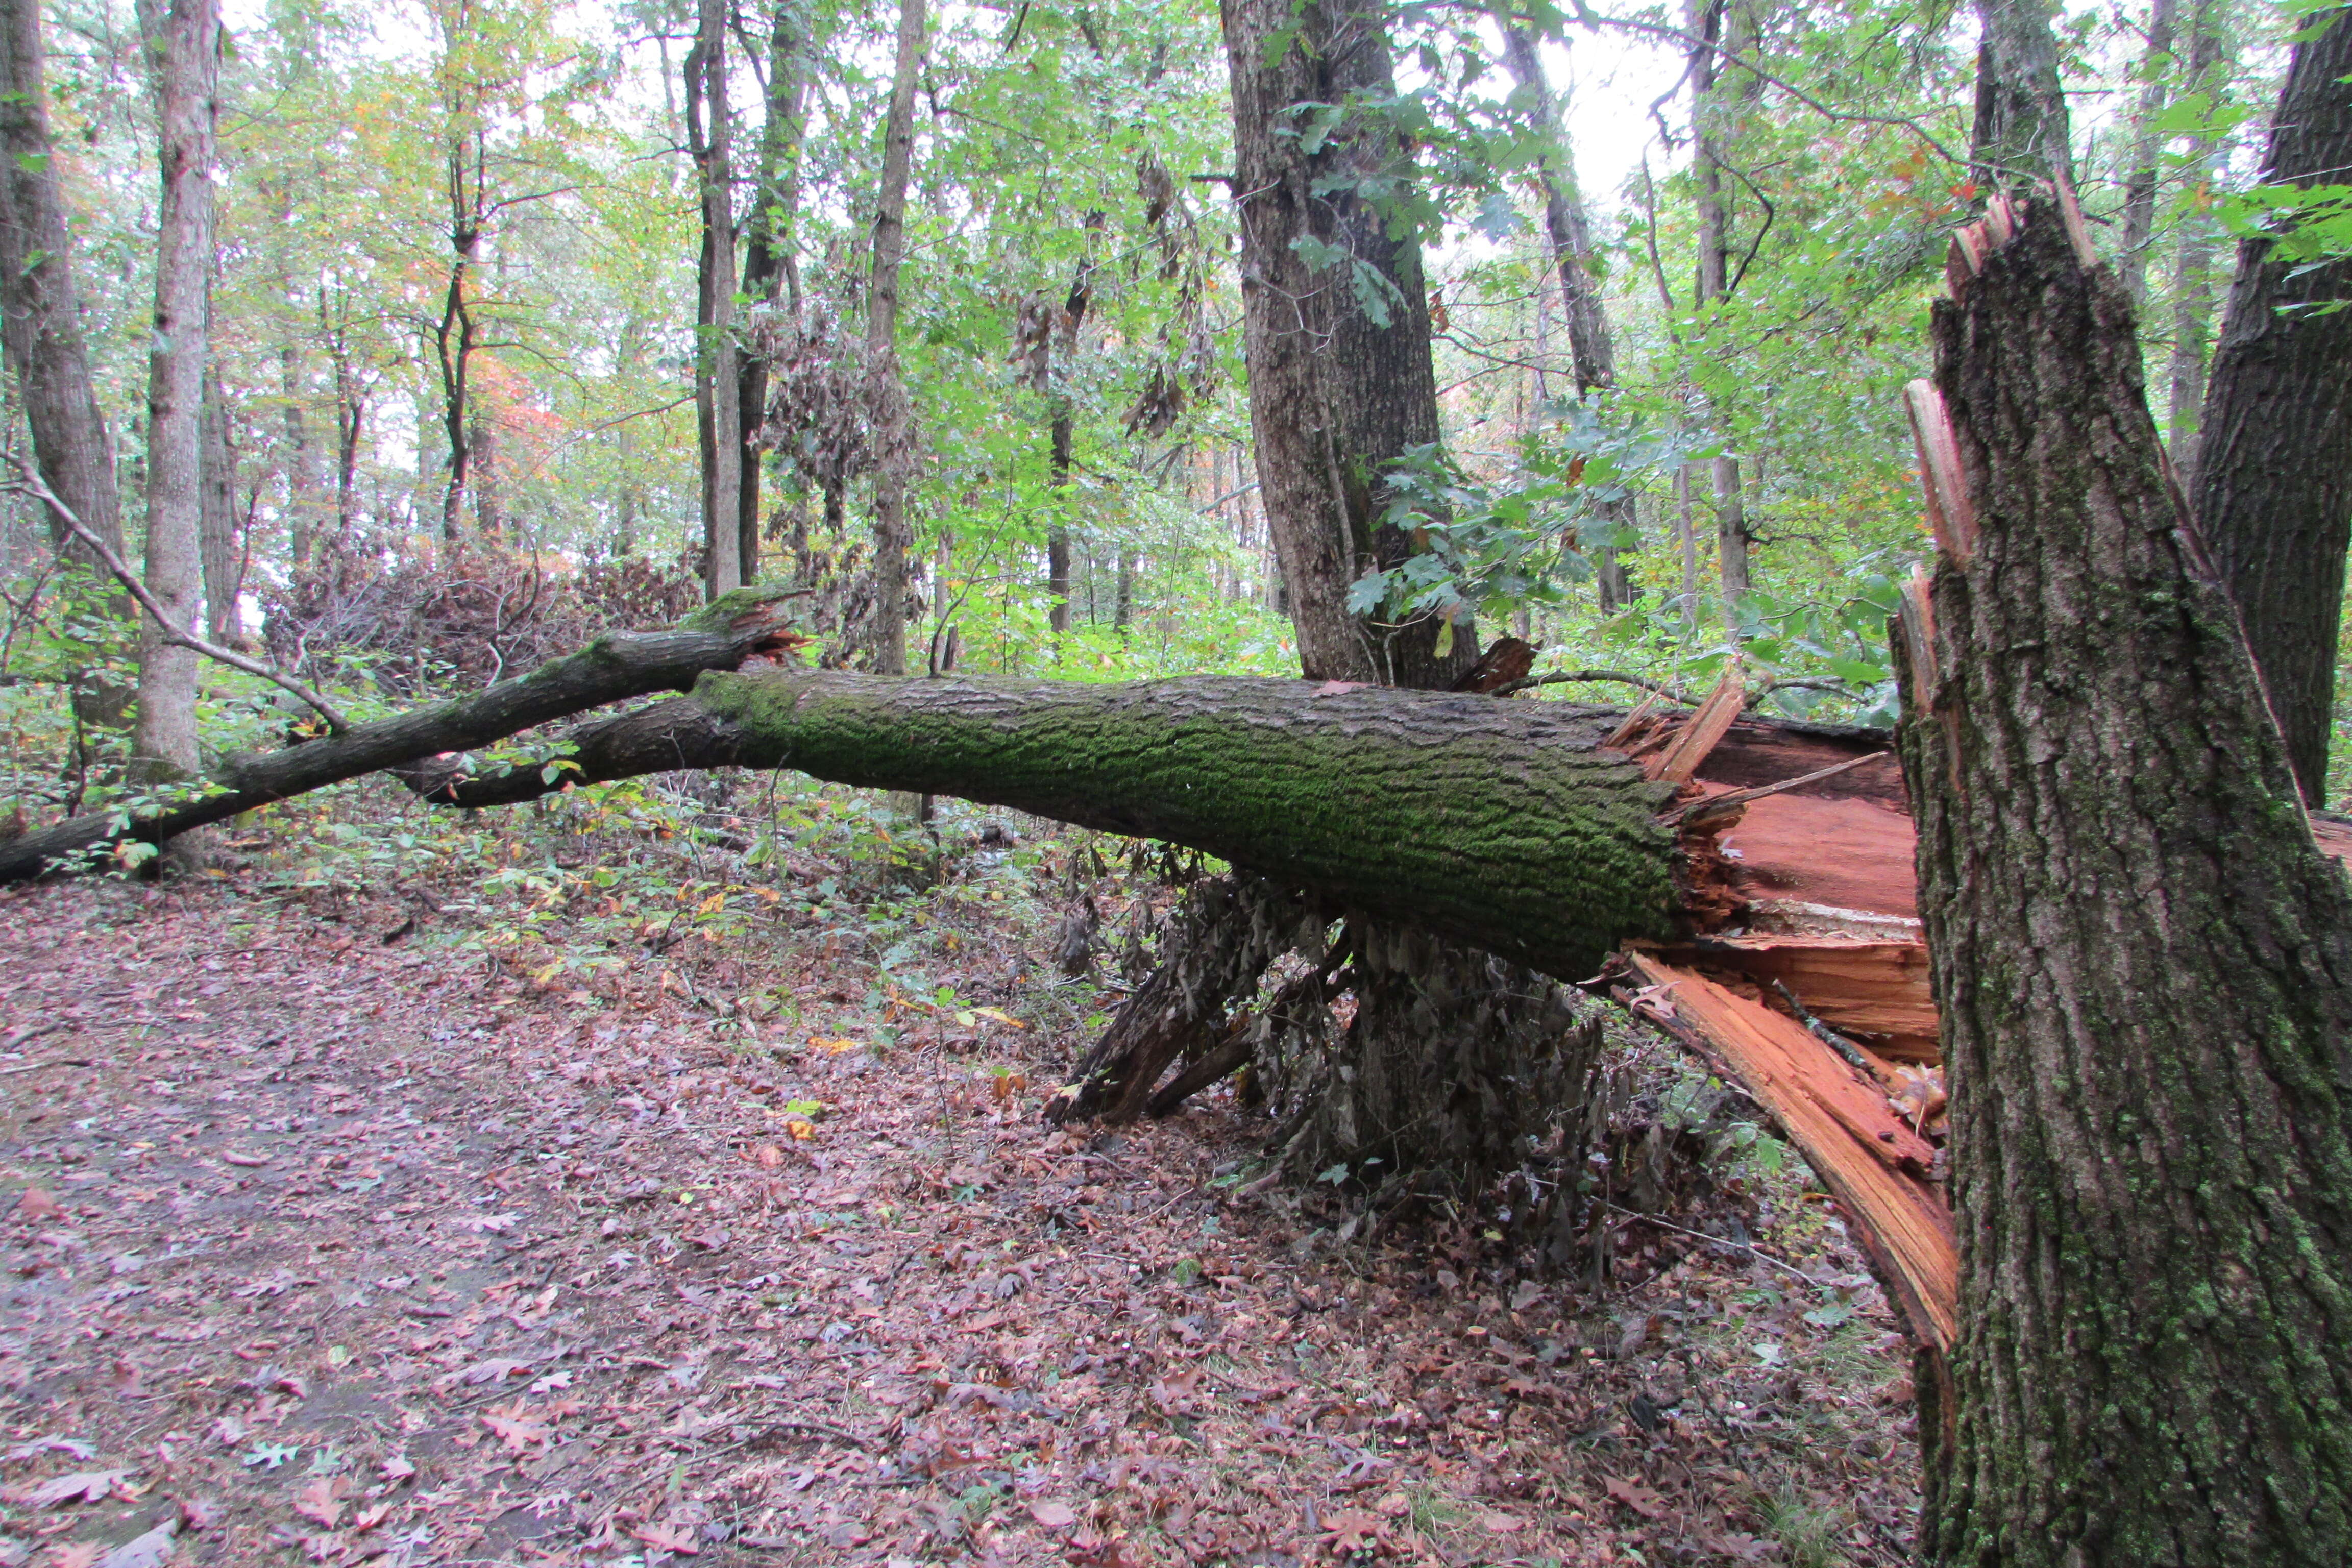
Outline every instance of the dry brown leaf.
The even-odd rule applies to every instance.
[[[1658,1493],[1630,1479],[1608,1478],[1604,1483],[1608,1494],[1643,1517],[1654,1521],[1662,1518],[1666,1511],[1664,1500]]]
[[[692,1527],[681,1525],[649,1523],[635,1527],[630,1532],[633,1537],[644,1544],[689,1556],[699,1554]]]
[[[122,1470],[99,1470],[70,1473],[9,1490],[10,1499],[34,1508],[47,1508],[76,1500],[101,1501],[121,1487],[126,1499],[137,1495],[122,1484],[130,1472]]]
[[[1030,1515],[1038,1524],[1049,1529],[1061,1529],[1075,1524],[1078,1517],[1076,1511],[1066,1504],[1056,1501],[1033,1502],[1029,1507]]]
[[[297,1495],[293,1505],[295,1512],[330,1530],[336,1528],[345,1507],[345,1500],[355,1488],[349,1477],[322,1478],[309,1481]]]

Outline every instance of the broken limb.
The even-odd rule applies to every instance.
[[[750,589],[725,595],[667,631],[606,635],[578,652],[476,694],[303,742],[280,751],[226,758],[209,771],[203,794],[148,813],[89,813],[0,844],[0,883],[46,875],[62,863],[123,842],[153,842],[332,784],[494,742],[518,731],[605,704],[655,692],[688,689],[705,671],[733,668],[759,655],[785,651],[805,641],[786,620],[783,590]]]

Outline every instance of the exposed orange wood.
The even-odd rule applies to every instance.
[[[1920,470],[1922,494],[1931,531],[1944,553],[1965,565],[1976,549],[1977,526],[1945,401],[1932,382],[1923,378],[1908,383],[1904,395]]]
[[[1739,821],[1720,835],[1720,846],[1730,865],[1735,891],[1747,902],[1790,900],[1910,918],[1917,913],[1913,863],[1915,835],[1910,816],[1888,805],[1865,798],[1827,798],[1795,791],[1751,802]]]
[[[1716,686],[1678,734],[1671,746],[1645,770],[1650,777],[1679,784],[1688,783],[1741,712],[1746,689],[1737,658],[1728,664]]]
[[[1921,1342],[1948,1352],[1957,1331],[1957,1246],[1950,1211],[1939,1186],[1917,1173],[1936,1151],[1894,1114],[1884,1096],[1827,1047],[1792,1020],[1648,953],[1636,951],[1627,957],[1650,988],[1643,1003],[1654,1009],[1663,999],[1677,1029],[1697,1037],[1772,1115],[1847,1213],[1857,1239],[1871,1255]]]
[[[1937,1016],[1929,989],[1927,955],[1924,942],[1821,935],[1745,934],[1672,948],[1665,956],[1676,964],[1736,972],[1768,986],[1774,982],[1786,985],[1820,1021],[1881,1055],[1901,1062],[1938,1062]]]

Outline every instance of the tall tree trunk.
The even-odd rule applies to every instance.
[[[725,0],[699,0],[698,35],[684,64],[686,109],[689,150],[698,174],[701,219],[695,385],[699,444],[706,599],[714,599],[744,583],[740,518],[744,447],[739,350],[735,340],[736,239],[732,184],[732,116],[728,89],[727,37],[730,8]]]
[[[1697,185],[1697,258],[1694,305],[1703,318],[1708,307],[1727,298],[1736,282],[1729,273],[1731,199],[1727,184],[1727,155],[1736,148],[1746,105],[1752,100],[1757,79],[1751,72],[1720,69],[1717,42],[1720,38],[1734,56],[1743,56],[1754,47],[1757,27],[1747,0],[1702,0],[1693,6],[1693,30],[1703,42],[1692,51],[1691,75],[1696,127],[1694,172]],[[1738,458],[1727,448],[1710,460],[1710,481],[1717,528],[1718,571],[1727,618],[1750,586],[1750,534]],[[1727,447],[1732,441],[1736,410],[1727,395],[1709,397],[1709,416],[1718,439]]]
[[[483,181],[487,174],[485,148],[478,133],[470,142],[463,132],[453,132],[445,152],[446,195],[449,205],[451,254],[441,313],[433,328],[442,397],[441,422],[448,453],[448,467],[443,489],[441,531],[444,541],[453,544],[460,539],[471,478],[471,362],[478,335],[472,295],[485,220]]]
[[[298,573],[310,562],[318,519],[318,489],[317,456],[309,438],[303,396],[305,390],[300,349],[289,340],[279,350],[283,435],[286,448],[285,499],[289,563]]]
[[[1426,618],[1404,627],[1381,626],[1349,613],[1345,589],[1369,571],[1400,564],[1415,548],[1404,531],[1385,523],[1387,470],[1409,451],[1440,440],[1426,291],[1417,235],[1392,236],[1388,214],[1360,195],[1360,182],[1412,178],[1411,151],[1380,116],[1349,116],[1310,153],[1297,126],[1310,107],[1394,93],[1393,68],[1381,14],[1338,0],[1223,0],[1222,8],[1234,110],[1237,191],[1241,194],[1244,335],[1261,494],[1290,598],[1304,672],[1310,678],[1444,687],[1476,658],[1475,632]]]
[[[1961,1244],[1959,1335],[1950,1365],[1955,1408],[1922,1410],[1929,1457],[1924,1553],[1953,1568],[2206,1568],[2352,1562],[2352,883],[2316,850],[2234,613],[2179,503],[2144,395],[2130,302],[2107,269],[2085,270],[2050,203],[2041,205],[1935,319],[1937,373],[1974,523],[1949,533],[1933,583],[1928,668],[1912,669],[1901,752],[1918,828],[1916,868],[1951,1093],[1949,1157]]]
[[[756,306],[772,306],[782,293],[788,292],[793,319],[799,316],[799,282],[793,232],[799,197],[803,110],[811,47],[796,0],[776,0],[772,10],[766,100],[751,209],[744,225],[746,243],[741,293]],[[758,441],[767,402],[768,363],[761,353],[740,354],[738,405],[740,428],[737,555],[745,584],[760,580],[762,523],[762,452]]]
[[[1067,510],[1074,458],[1075,408],[1069,387],[1086,317],[1091,304],[1096,265],[1090,249],[1076,263],[1067,292],[1058,311],[1046,306],[1047,321],[1041,324],[1032,358],[1033,386],[1046,401],[1049,421],[1049,481],[1056,509],[1047,532],[1049,624],[1056,637],[1068,631],[1071,553]],[[1105,221],[1101,212],[1088,212],[1084,226],[1089,244]]]
[[[1599,260],[1575,177],[1573,153],[1543,70],[1534,32],[1522,23],[1506,27],[1506,63],[1517,84],[1534,98],[1534,115],[1547,145],[1537,165],[1544,190],[1546,229],[1561,290],[1573,378],[1580,400],[1616,387],[1613,337],[1598,277]],[[1593,551],[1600,607],[1607,615],[1631,601],[1627,578],[1613,539],[1634,521],[1631,497],[1596,506],[1595,522],[1613,542]]]
[[[118,556],[122,553],[123,535],[113,445],[96,392],[83,332],[69,238],[48,122],[41,5],[35,0],[0,0],[0,338],[28,428],[36,467],[45,481]],[[120,729],[128,718],[130,690],[94,673],[75,683],[71,700],[79,721],[92,729]],[[98,559],[52,520],[52,539],[78,565],[103,577]],[[126,595],[108,593],[105,602],[125,617],[136,613]]]
[[[2167,375],[2169,397],[2168,421],[2171,456],[2185,493],[2194,496],[2200,446],[2198,434],[2205,403],[2212,310],[2211,264],[2217,227],[2208,214],[2186,216],[2179,226],[2173,292],[2173,332]],[[2221,0],[2197,0],[2185,82],[2189,90],[2208,93],[2218,107],[2228,90],[2231,62],[2216,15]],[[2225,153],[2220,137],[2199,138],[2195,154],[2204,162],[2203,180],[2209,189],[2219,176]]]
[[[138,12],[157,107],[161,195],[148,396],[145,584],[173,627],[186,635],[196,631],[201,597],[202,409],[209,345],[210,279],[214,260],[214,184],[220,41],[217,0],[142,0]],[[134,753],[146,778],[159,782],[194,775],[199,767],[195,709],[198,654],[165,640],[152,618],[143,621]]]
[[[898,356],[897,335],[908,185],[910,180],[917,79],[926,46],[927,0],[900,0],[893,86],[884,130],[884,154],[874,223],[866,339],[867,393],[876,448],[875,513],[876,669],[885,674],[905,674],[908,584],[908,563],[912,536],[908,498],[916,455],[913,409]]]
[[[2117,258],[2118,278],[2137,306],[2146,308],[2147,252],[2153,234],[2158,182],[2158,156],[2163,141],[2157,125],[2168,101],[2173,70],[2178,0],[2153,0],[2140,68],[2141,90],[2135,109],[2132,149],[2126,175],[2120,250]]]
[[[238,600],[241,583],[236,456],[231,437],[228,405],[217,374],[207,377],[202,413],[202,487],[200,525],[201,563],[208,639],[234,648],[244,645],[243,620]]]
[[[2056,176],[2072,181],[2069,122],[2059,76],[2057,47],[2051,27],[2050,0],[1977,0],[1981,32],[1971,145],[1971,174],[1980,199],[1995,190],[2030,191],[2036,183]]]
[[[2242,242],[2200,428],[2195,510],[2213,559],[2240,608],[2305,798],[2317,804],[2326,793],[2347,539],[2352,533],[2352,313],[2336,308],[2352,289],[2352,259],[2315,266],[2275,256],[2267,239]],[[2352,19],[2339,7],[2318,35],[2296,46],[2274,119],[2263,174],[2267,184],[2341,185],[2352,163]]]
[[[477,529],[485,539],[500,540],[506,536],[508,521],[502,487],[501,455],[496,408],[478,396],[471,398],[472,410],[467,444],[470,489]]]

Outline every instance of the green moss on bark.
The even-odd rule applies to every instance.
[[[1296,681],[1202,678],[1109,687],[1028,681],[894,680],[802,670],[705,676],[693,693],[698,704],[735,731],[736,761],[872,787],[950,794],[1117,832],[1173,839],[1347,905],[1428,926],[1571,979],[1585,976],[1624,937],[1666,935],[1674,909],[1671,837],[1654,818],[1667,792],[1595,748],[1609,721],[1598,710],[1445,694],[1317,687]]]

